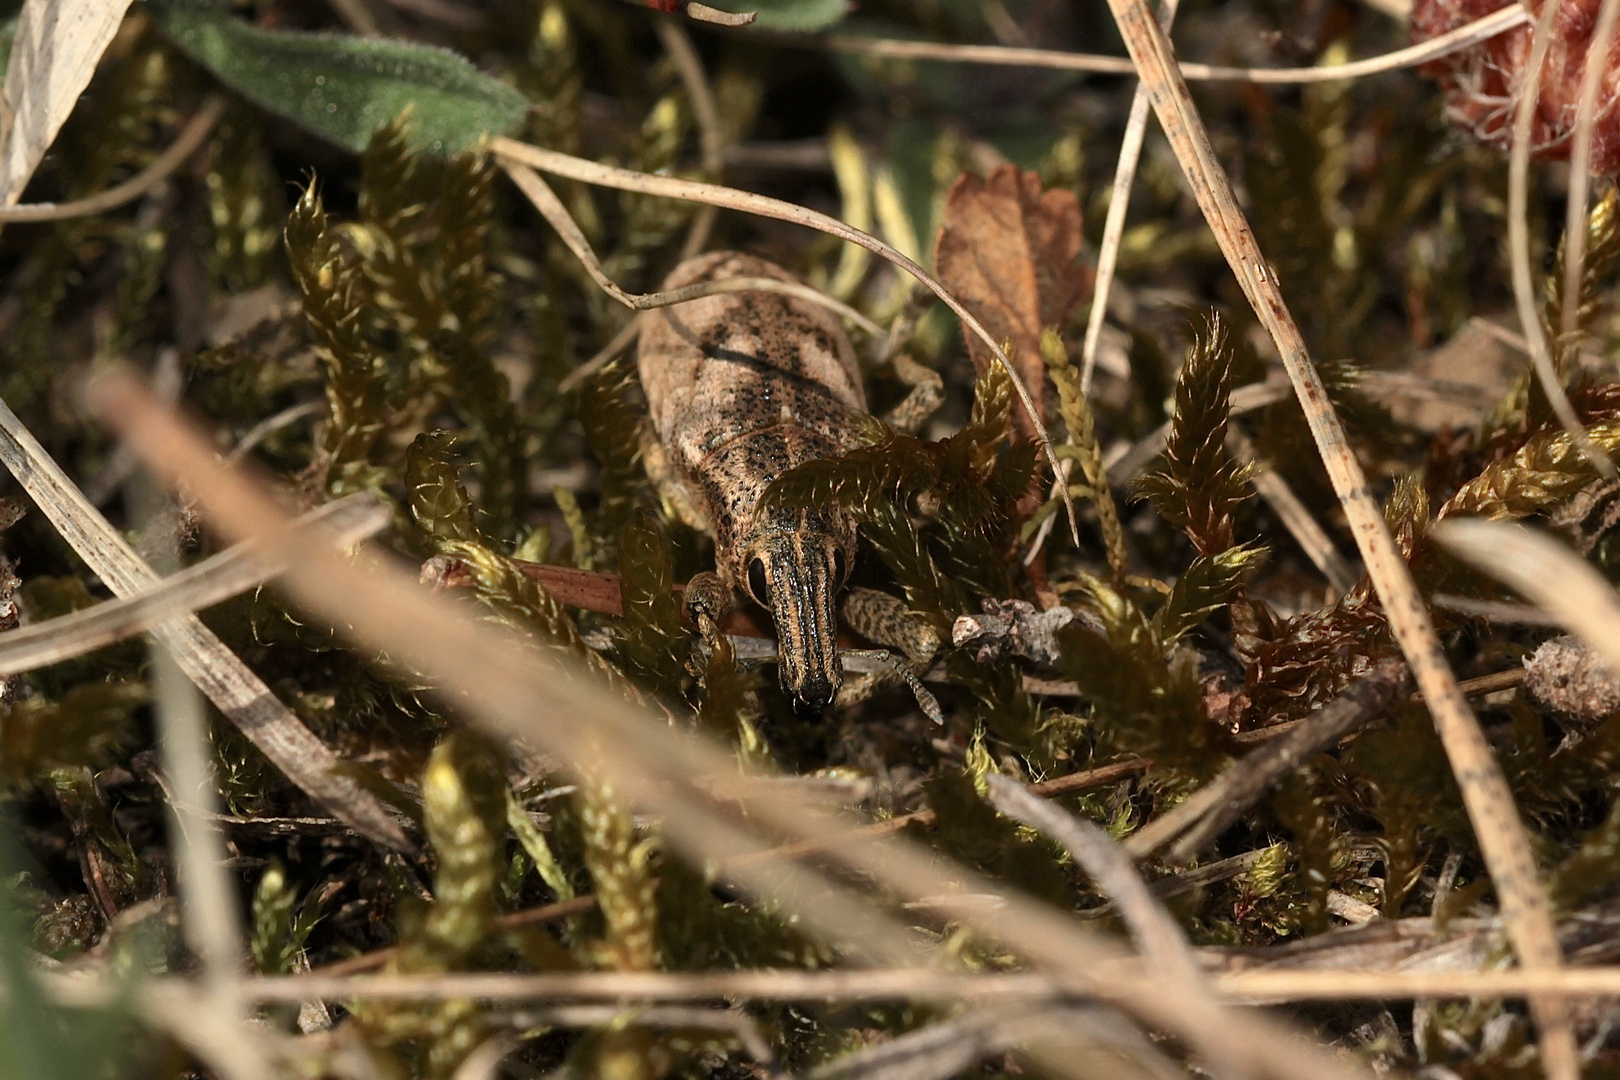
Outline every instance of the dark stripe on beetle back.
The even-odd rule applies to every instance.
[[[852,407],[825,384],[788,367],[778,366],[767,359],[717,345],[704,344],[701,348],[706,359],[743,366],[767,381],[778,379],[791,383],[795,388],[826,399],[841,409],[849,411]]]

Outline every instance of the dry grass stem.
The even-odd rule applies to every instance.
[[[1227,445],[1238,461],[1256,466],[1251,478],[1251,485],[1273,511],[1301,549],[1328,581],[1337,594],[1342,595],[1354,587],[1360,575],[1340,553],[1329,536],[1288,484],[1278,473],[1259,462],[1253,442],[1237,426],[1228,430]]]
[[[193,613],[255,588],[285,568],[256,555],[251,546],[241,545],[217,554],[161,580],[149,589],[0,635],[0,677],[16,674],[79,656],[143,632],[176,616]],[[343,550],[379,533],[393,522],[389,509],[370,495],[355,495],[327,505],[299,518],[300,527],[319,528],[334,546]]]
[[[639,317],[632,317],[603,348],[560,381],[557,388],[559,394],[569,392],[599,371],[630,347],[638,338],[641,328]]]
[[[105,212],[139,198],[165,180],[196,153],[225,112],[227,102],[221,95],[210,95],[196,111],[170,146],[135,176],[93,196],[60,204],[42,203],[0,207],[0,224],[10,223],[58,221]]]
[[[131,0],[26,0],[19,15],[5,77],[4,96],[9,108],[9,123],[3,133],[4,143],[0,150],[0,206],[16,205],[36,168],[92,78],[101,57],[119,27]]]
[[[1509,5],[1462,27],[1419,44],[1390,53],[1340,65],[1284,69],[1224,67],[1197,63],[1180,63],[1179,70],[1184,79],[1196,81],[1225,81],[1280,85],[1325,82],[1356,78],[1411,67],[1457,52],[1529,22],[1533,18],[1520,5]],[[836,51],[872,56],[1046,68],[1121,75],[1135,74],[1137,70],[1128,58],[1005,46],[963,45],[831,35],[814,40]]]
[[[1130,198],[1143,146],[1151,108],[1147,93],[1139,86],[1134,93],[1117,160],[1103,233],[1098,249],[1094,286],[1082,349],[1081,394],[1089,395],[1102,332],[1124,232]],[[1159,23],[1168,37],[1171,30],[1178,0],[1164,0],[1159,9]]]
[[[170,980],[157,984],[143,984],[137,1007],[140,1016],[155,1029],[166,1033],[195,1058],[225,1080],[267,1080],[276,1075],[270,1063],[278,1057],[271,1037],[264,1029],[248,1025],[213,1008],[207,992],[191,984]],[[92,1005],[117,999],[107,994],[97,994],[92,986],[68,987],[72,985],[55,982],[56,995],[65,1005],[85,1000]]]
[[[1555,538],[1522,525],[1473,519],[1439,521],[1432,535],[1448,550],[1531,600],[1603,656],[1608,663],[1620,668],[1620,595],[1599,572]]]
[[[638,312],[672,306],[711,295],[751,291],[780,293],[821,305],[848,320],[874,339],[882,339],[888,331],[852,307],[808,285],[771,278],[742,276],[714,281],[706,281],[676,289],[644,294],[635,294],[624,291],[607,276],[586,239],[553,191],[537,173],[520,165],[507,164],[508,174],[553,227],[602,289],[630,309]]]
[[[1609,63],[1616,27],[1620,22],[1620,0],[1602,0],[1587,54],[1578,90],[1574,128],[1571,135],[1568,192],[1566,206],[1565,253],[1562,296],[1566,298],[1561,315],[1560,335],[1569,339],[1578,331],[1581,305],[1574,299],[1580,296],[1585,260],[1594,125],[1598,117],[1598,97]]]
[[[654,21],[660,40],[675,65],[692,108],[698,131],[702,168],[709,178],[718,179],[723,175],[725,162],[723,133],[714,97],[700,58],[687,33],[675,18],[663,17]],[[702,252],[712,231],[718,212],[716,207],[705,205],[700,207],[689,227],[682,249],[682,259],[691,258]]]
[[[306,418],[326,414],[330,409],[330,403],[323,399],[307,401],[292,405],[275,413],[256,424],[244,433],[225,458],[230,461],[240,460],[269,436],[284,427]]]
[[[504,167],[582,261],[591,260],[588,244],[549,188],[536,175],[530,181],[519,167],[525,166],[595,185],[710,204],[809,227],[858,244],[901,268],[943,300],[973,335],[986,344],[1011,381],[1045,455],[1056,476],[1062,470],[1040,410],[1012,361],[979,320],[930,273],[893,247],[830,216],[788,202],[717,185],[640,173],[594,162],[504,138],[496,138],[491,145]],[[587,261],[587,268],[603,288],[629,306],[634,306],[617,287]],[[1062,492],[1074,542],[1079,543],[1078,520],[1072,499],[1066,489]]]
[[[210,759],[212,751],[200,695],[160,645],[151,650],[156,677],[156,716],[167,775],[175,797],[170,806],[175,827],[174,850],[183,929],[188,943],[200,961],[207,1008],[217,1014],[222,1025],[243,1022],[240,994],[242,925],[233,883],[226,868],[228,853],[218,822],[222,806]],[[268,1080],[269,1072],[249,1054],[242,1059],[240,1073],[245,1076],[255,1073]]]
[[[1093,998],[1095,982],[1046,972],[965,974],[917,968],[856,968],[824,970],[773,969],[709,972],[611,972],[392,974],[358,977],[316,973],[244,979],[242,986],[244,1000],[264,1003],[312,1000],[423,1000],[461,998],[489,1001],[697,1002],[745,999],[758,1002],[899,1001],[968,1002],[1082,1000]],[[1371,970],[1339,966],[1326,969],[1284,968],[1208,972],[1212,992],[1237,1002],[1399,1000],[1420,997],[1466,999],[1515,998],[1533,995],[1568,998],[1620,996],[1620,966],[1567,967],[1540,971],[1494,968],[1455,970]],[[43,980],[54,998],[71,1005],[93,1005],[108,1001],[118,988],[109,981],[91,977],[50,975]],[[1133,961],[1120,960],[1099,970],[1102,977],[1133,977],[1140,967]],[[160,1001],[179,989],[172,980],[153,980],[144,986]]]
[[[412,845],[397,821],[376,797],[337,771],[339,760],[224,643],[192,614],[152,628],[183,670],[217,706],[284,774],[325,808],[362,834],[389,847],[408,850]],[[0,459],[74,551],[120,597],[146,592],[160,584],[160,579],[113,526],[89,502],[11,410],[0,401]]]
[[[1531,847],[1508,784],[1449,666],[1423,600],[1367,482],[1272,272],[1237,201],[1176,66],[1167,40],[1143,0],[1109,0],[1115,19],[1198,203],[1242,289],[1276,345],[1398,644],[1405,654],[1435,722],[1504,911],[1510,938],[1526,968],[1551,968],[1560,965],[1561,953]],[[1576,1047],[1563,1004],[1544,1000],[1533,1005],[1542,1033],[1543,1059],[1552,1077],[1565,1080],[1578,1075]]]
[[[712,807],[696,781],[733,773],[732,756],[670,729],[662,718],[642,711],[566,667],[538,663],[534,653],[480,627],[446,598],[423,593],[400,569],[343,562],[298,541],[274,506],[235,473],[218,466],[199,437],[176,425],[165,409],[124,377],[107,376],[95,396],[95,407],[149,466],[198,494],[203,510],[218,528],[242,540],[253,535],[295,557],[287,586],[302,607],[438,679],[443,693],[470,716],[507,737],[521,737],[609,779],[616,791],[659,816],[666,841],[702,865],[769,847],[770,843]],[[946,870],[932,852],[892,840],[833,850],[830,856],[905,900],[917,901],[959,892],[997,897],[993,909],[976,904],[955,913],[966,924],[1038,964],[1093,983],[1098,993],[1149,1026],[1173,1033],[1207,1057],[1233,1060],[1258,1075],[1298,1078],[1352,1076],[1357,1072],[1326,1054],[1283,1036],[1258,1017],[1171,999],[1156,982],[1119,978],[1095,981],[1095,972],[1117,950],[1055,910],[1011,893],[958,864]],[[807,931],[880,962],[928,962],[904,925],[873,909],[868,899],[828,878],[791,863],[732,869],[735,885],[795,912]],[[753,825],[781,836],[809,839],[841,833],[848,827],[786,791],[773,791],[771,798],[744,801]]]
[[[1529,233],[1529,167],[1534,120],[1545,60],[1552,41],[1552,28],[1561,0],[1547,0],[1535,29],[1533,45],[1518,86],[1514,130],[1509,162],[1508,235],[1510,268],[1516,308],[1536,376],[1558,420],[1586,458],[1604,477],[1613,478],[1617,472],[1605,451],[1592,442],[1578,419],[1563,387],[1562,378],[1554,364],[1536,300],[1533,282]],[[1585,234],[1584,214],[1578,231]]]
[[[1531,626],[1557,626],[1561,623],[1556,617],[1536,607],[1495,601],[1485,601],[1435,592],[1430,597],[1432,603],[1437,607],[1483,618],[1489,621],[1507,624]]]

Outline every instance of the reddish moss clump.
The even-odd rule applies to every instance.
[[[1510,143],[1519,85],[1531,53],[1532,26],[1526,24],[1419,68],[1445,86],[1447,115],[1483,142],[1506,149]],[[1581,82],[1601,0],[1562,0],[1553,24],[1553,36],[1542,77],[1533,131],[1533,151],[1538,158],[1559,160],[1568,158]],[[1592,169],[1600,175],[1620,171],[1620,71],[1620,49],[1612,49],[1597,102],[1598,116],[1594,131]],[[1498,0],[1416,0],[1410,22],[1414,42],[1424,41],[1458,28],[1505,6]],[[1545,0],[1527,0],[1532,13],[1540,14]]]

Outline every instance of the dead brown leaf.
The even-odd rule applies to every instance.
[[[1074,193],[1064,190],[1042,191],[1038,175],[1004,164],[983,180],[968,172],[959,177],[948,194],[943,220],[935,245],[935,269],[943,281],[998,340],[1012,344],[1020,373],[1044,411],[1045,366],[1038,350],[1043,327],[1061,327],[1078,303],[1091,292],[1092,271],[1078,261],[1081,244],[1081,211]],[[983,371],[993,358],[985,344],[970,337],[967,346],[977,369]],[[1033,433],[1027,417],[1017,416],[1019,431],[1028,439]]]

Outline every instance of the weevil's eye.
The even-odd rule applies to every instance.
[[[841,550],[835,550],[833,564],[835,582],[838,587],[842,587],[847,577],[848,565],[845,553]]]
[[[765,566],[760,558],[756,557],[749,560],[747,565],[748,587],[753,598],[762,606],[770,607]]]

